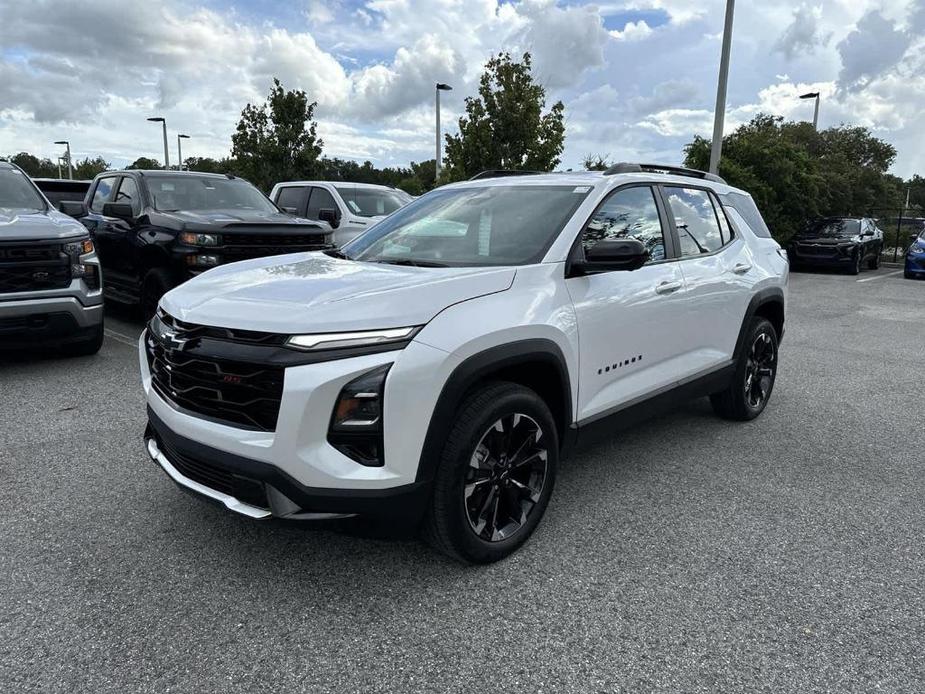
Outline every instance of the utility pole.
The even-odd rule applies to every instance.
[[[441,132],[440,109],[440,91],[452,91],[452,87],[444,83],[436,83],[435,89],[436,101],[436,125],[435,140],[436,148],[435,171],[435,184],[439,179],[441,164]]]
[[[189,139],[190,136],[183,134],[177,134],[178,156],[178,161],[177,170],[182,172],[183,166],[183,162],[181,144],[181,139]]]
[[[167,139],[166,122],[165,118],[161,117],[151,117],[146,119],[150,122],[159,122],[162,124],[163,132],[164,162],[164,170],[170,170],[169,160],[168,141]]]
[[[66,145],[66,156],[68,172],[68,178],[73,180],[73,170],[71,154],[70,146],[69,141],[65,141],[55,141],[54,145],[55,144],[62,145]]]
[[[810,99],[815,99],[813,125],[814,130],[818,131],[818,122],[820,102],[820,92],[811,92],[801,95],[799,98],[803,100]]]
[[[728,78],[734,11],[734,0],[727,0],[726,7],[719,76],[718,80],[717,95],[714,119],[714,127],[709,170],[712,174],[717,174],[721,156]]]

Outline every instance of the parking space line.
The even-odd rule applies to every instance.
[[[904,270],[899,270],[891,272],[858,280],[856,282],[867,282],[876,280],[891,276],[902,274]]]
[[[137,342],[134,338],[112,330],[108,328],[104,328],[104,334],[108,337],[116,341],[129,346],[137,348]]]

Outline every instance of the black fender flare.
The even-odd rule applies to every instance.
[[[416,482],[428,482],[432,480],[445,442],[453,425],[456,411],[463,399],[475,384],[494,372],[521,364],[539,361],[552,366],[558,371],[562,392],[563,410],[560,423],[560,445],[572,423],[572,405],[571,382],[567,363],[560,347],[552,340],[544,338],[532,338],[498,345],[472,355],[457,365],[444,384],[432,413],[419,460]]]
[[[743,349],[748,326],[751,320],[758,312],[759,308],[771,304],[778,304],[783,312],[785,307],[784,292],[780,287],[771,287],[759,291],[752,298],[749,303],[742,321],[734,352],[733,362],[737,363]],[[783,329],[777,339],[781,341],[783,337]]]

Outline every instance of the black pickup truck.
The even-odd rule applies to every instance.
[[[61,202],[60,210],[77,218],[89,229],[97,249],[105,279],[104,292],[107,299],[140,306],[146,318],[154,314],[160,297],[170,289],[197,274],[221,264],[258,257],[331,248],[333,231],[329,224],[294,217],[281,211],[261,192],[245,180],[228,175],[167,171],[126,170],[100,174],[94,179],[84,202]]]

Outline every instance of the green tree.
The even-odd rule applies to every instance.
[[[88,180],[93,179],[98,174],[110,169],[110,163],[104,160],[100,155],[92,159],[88,157],[75,163],[74,170],[74,178],[84,180]]]
[[[130,169],[148,170],[161,169],[164,168],[158,160],[146,157],[140,157],[125,168]]]
[[[316,133],[317,124],[313,119],[316,102],[310,102],[305,92],[301,90],[285,91],[279,80],[274,78],[273,86],[266,101],[261,105],[247,104],[242,113],[236,131],[232,136],[232,156],[236,161],[241,175],[266,192],[277,182],[282,181],[315,178],[320,171],[319,160],[323,143]]]
[[[887,172],[896,155],[895,149],[887,143],[872,136],[866,128],[840,126],[817,132],[807,123],[786,122],[780,117],[759,114],[751,121],[724,137],[720,173],[730,184],[749,190],[778,241],[786,241],[810,219],[820,216],[876,214],[878,210],[898,207],[902,181]],[[711,142],[697,136],[685,149],[685,166],[706,170],[709,163]]]
[[[21,152],[7,158],[9,161],[22,169],[29,176],[35,178],[56,178],[58,175],[58,165],[47,158],[38,159],[40,158],[26,152]],[[65,165],[62,163],[62,175],[66,175]]]
[[[609,155],[593,154],[587,154],[584,159],[582,165],[586,171],[604,171],[609,168],[612,164],[608,161]]]
[[[184,169],[191,171],[207,173],[232,174],[238,174],[237,163],[234,159],[226,157],[217,160],[210,157],[189,157],[184,160]]]
[[[490,58],[480,80],[479,97],[467,97],[465,101],[466,116],[459,118],[457,135],[446,135],[445,176],[447,180],[461,180],[490,169],[536,170],[547,171],[558,165],[564,146],[564,107],[561,101],[556,102],[545,115],[545,89],[533,81],[530,53],[525,53],[521,62],[515,62],[507,52]]]

